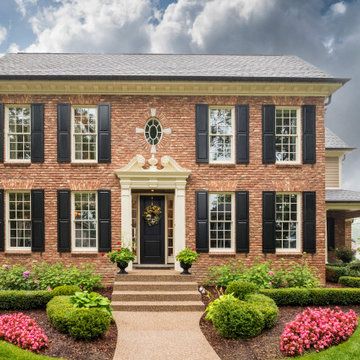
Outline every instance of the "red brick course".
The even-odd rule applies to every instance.
[[[275,263],[281,258],[299,260],[299,256],[293,256],[271,254],[265,257],[262,251],[262,191],[317,191],[317,254],[308,255],[309,261],[317,270],[324,281],[325,253],[325,158],[324,133],[324,99],[315,97],[264,97],[166,96],[50,96],[10,95],[0,97],[0,102],[6,104],[45,103],[45,162],[41,164],[22,165],[0,164],[0,188],[9,189],[45,189],[45,214],[46,220],[45,239],[45,250],[44,254],[18,255],[0,253],[0,263],[29,262],[42,259],[53,262],[62,261],[70,264],[94,263],[98,271],[103,274],[107,283],[112,281],[114,274],[114,268],[102,254],[81,255],[57,253],[57,189],[85,190],[112,189],[112,240],[113,244],[120,240],[121,214],[119,181],[113,172],[126,164],[138,153],[150,158],[150,149],[141,134],[135,134],[135,127],[143,127],[150,114],[150,108],[155,108],[163,126],[172,128],[172,135],[165,135],[159,147],[157,156],[170,155],[182,166],[192,171],[186,190],[186,242],[188,246],[195,247],[195,191],[201,189],[212,191],[225,191],[248,190],[250,197],[250,251],[249,255],[239,254],[235,258],[250,260],[272,259]],[[87,104],[93,105],[102,102],[110,103],[112,108],[112,164],[79,165],[71,164],[58,164],[57,159],[57,103]],[[285,166],[262,164],[262,114],[261,109],[263,104],[289,105],[300,106],[304,104],[317,104],[317,162],[313,165]],[[197,164],[195,160],[195,107],[196,103],[206,103],[210,105],[223,105],[250,104],[250,163],[246,165],[219,165]],[[221,263],[235,257],[203,254],[198,263],[194,267],[194,271],[199,278],[204,277],[208,266]]]

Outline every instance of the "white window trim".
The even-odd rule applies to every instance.
[[[301,165],[302,163],[302,134],[301,107],[295,106],[276,106],[275,109],[275,139],[276,137],[276,110],[296,110],[297,122],[296,126],[297,126],[297,140],[296,150],[297,160],[295,161],[278,161],[276,158],[276,152],[275,155],[275,164],[278,165]]]
[[[31,105],[27,104],[8,104],[5,106],[4,117],[4,131],[5,153],[5,163],[27,164],[31,164],[31,155],[29,159],[10,159],[10,154],[9,133],[9,108],[14,107],[25,107],[30,109],[30,122],[31,120]],[[30,155],[31,153],[32,149],[30,149]],[[31,137],[31,133],[30,131],[30,135]],[[31,129],[31,124],[30,127]]]
[[[9,195],[12,193],[30,193],[30,200],[31,198],[31,191],[27,190],[22,190],[18,189],[20,190],[5,191],[5,234],[6,238],[5,245],[5,249],[6,251],[15,252],[30,252],[32,251],[32,247],[11,247],[10,244],[10,218],[9,214],[10,210],[9,205]],[[30,205],[30,214],[31,216],[30,221],[32,221],[31,204]]]
[[[209,106],[208,113],[208,119],[209,117],[208,126],[208,144],[209,160],[209,164],[235,164],[235,107],[233,106],[224,106],[220,105],[218,106]],[[210,131],[211,127],[210,120],[210,111],[216,109],[222,109],[231,110],[231,119],[232,133],[227,135],[225,133],[224,136],[230,136],[231,138],[231,159],[227,161],[211,160],[210,157],[210,153],[211,147],[210,140],[211,136],[213,136]]]
[[[234,253],[235,251],[235,215],[236,217],[235,210],[235,193],[233,192],[226,192],[218,191],[220,192],[212,191],[208,193],[208,229],[209,237],[208,235],[209,249],[209,253]],[[231,195],[231,216],[232,214],[231,221],[231,247],[229,248],[211,248],[210,243],[211,245],[210,232],[210,212],[209,199],[211,194],[218,194],[227,195],[225,194]]]
[[[75,108],[93,108],[97,110],[99,108],[95,105],[72,105],[71,108],[71,162],[77,164],[94,164],[98,163],[98,111],[96,111],[95,129],[95,133],[94,134],[96,138],[96,156],[94,160],[81,160],[75,159],[75,139],[74,126]]]
[[[74,253],[98,253],[99,238],[98,225],[99,221],[98,216],[98,196],[97,191],[92,191],[88,190],[90,191],[72,191],[71,194],[71,252]],[[96,246],[94,247],[87,247],[89,248],[81,247],[76,247],[75,244],[76,239],[75,236],[75,215],[74,217],[75,211],[75,194],[79,194],[77,193],[95,193],[96,209],[96,216],[97,214],[96,223]]]
[[[297,196],[297,216],[298,228],[296,240],[296,248],[292,249],[284,249],[276,248],[276,253],[279,254],[298,254],[302,252],[302,199],[302,194],[299,192],[276,192],[275,196],[278,195],[291,195],[296,194]],[[276,211],[275,213],[275,219],[276,217]],[[275,236],[275,240],[276,242],[276,238]]]

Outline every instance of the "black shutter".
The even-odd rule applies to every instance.
[[[208,191],[197,191],[196,194],[196,250],[199,252],[209,252],[209,241],[208,218]]]
[[[275,105],[264,105],[262,111],[262,118],[263,140],[262,148],[263,154],[263,164],[271,164],[275,163],[275,151],[276,153],[275,146]]]
[[[32,104],[31,107],[31,161],[34,163],[40,163],[44,162],[44,104]]]
[[[57,143],[58,151],[58,162],[67,163],[71,161],[71,104],[58,104],[57,114],[58,126],[58,145]]]
[[[4,251],[5,247],[5,240],[4,221],[4,190],[2,189],[0,189],[0,251]]]
[[[236,252],[241,252],[248,253],[249,251],[249,191],[240,191],[236,193]]]
[[[0,104],[0,162],[3,162],[4,160],[4,105],[2,104]]]
[[[57,194],[58,198],[58,252],[71,252],[71,194],[70,190],[58,190]]]
[[[32,227],[32,251],[37,252],[45,252],[45,239],[44,216],[44,190],[40,190],[36,189],[31,191],[31,205]]]
[[[303,133],[303,164],[312,164],[316,163],[316,105],[304,105],[302,108],[303,121],[302,125]]]
[[[335,250],[335,219],[331,217],[328,217],[327,220],[327,249],[330,250]]]
[[[111,163],[111,109],[109,104],[99,104],[98,107],[98,163]]]
[[[249,109],[248,105],[237,105],[236,108],[236,162],[238,163],[249,164]]]
[[[303,192],[303,251],[307,253],[315,253],[316,251],[316,192]]]
[[[196,163],[209,163],[208,138],[208,105],[204,104],[197,104],[195,109],[196,117]]]
[[[107,190],[98,190],[98,215],[99,221],[98,219],[99,237],[99,244],[98,248],[100,252],[104,252],[111,251],[111,191]]]
[[[275,233],[275,202],[276,192],[269,192],[265,191],[267,192],[263,192],[263,253],[275,253],[276,248]]]

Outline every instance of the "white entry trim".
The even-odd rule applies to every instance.
[[[186,182],[191,172],[180,166],[171,156],[163,156],[160,161],[161,169],[154,166],[145,167],[146,162],[143,156],[137,155],[126,165],[115,172],[120,181],[121,191],[121,237],[123,246],[131,248],[132,244],[132,200],[131,189],[142,190],[175,190],[174,199],[174,257],[185,247],[186,225],[185,202],[185,194]],[[180,265],[176,260],[175,265],[175,270],[181,271]],[[132,264],[129,264],[129,270],[132,270]]]

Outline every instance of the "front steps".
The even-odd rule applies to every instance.
[[[112,306],[114,311],[204,311],[204,306],[201,300],[201,296],[198,290],[198,285],[195,281],[192,276],[184,276],[173,270],[152,270],[137,270],[130,271],[128,275],[116,275],[112,297]]]

